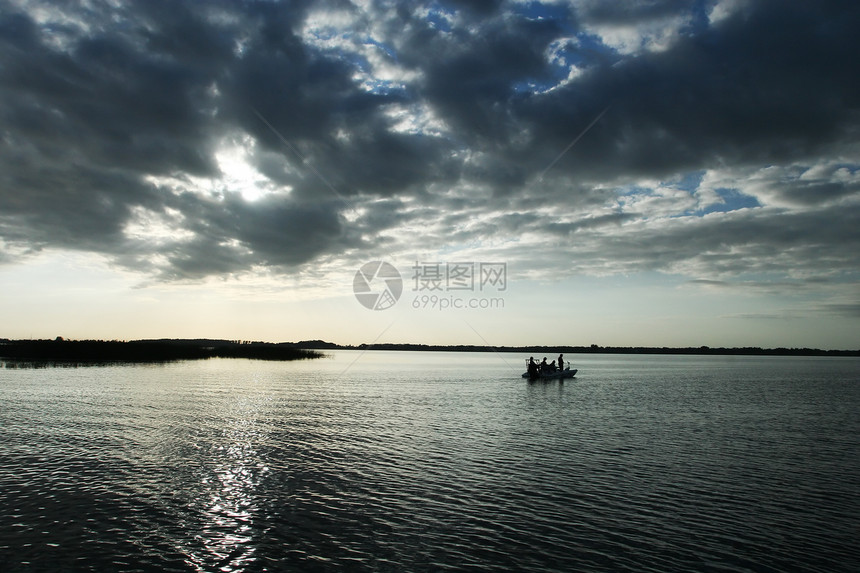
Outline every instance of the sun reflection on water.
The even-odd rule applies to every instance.
[[[221,426],[219,443],[212,443],[203,471],[201,494],[198,499],[201,524],[194,550],[188,552],[188,564],[198,571],[216,570],[227,572],[243,570],[257,560],[254,536],[254,524],[261,512],[259,491],[261,479],[270,470],[258,446],[265,441],[267,432],[260,420],[266,398],[243,396],[216,419]]]

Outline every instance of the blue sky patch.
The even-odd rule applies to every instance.
[[[715,212],[728,212],[746,208],[753,208],[762,206],[755,197],[742,193],[735,189],[723,188],[719,188],[714,190],[721,198],[722,202],[709,205],[703,209],[692,212],[687,214],[703,216]]]

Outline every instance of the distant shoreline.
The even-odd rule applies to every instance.
[[[338,345],[321,341],[308,341],[295,344],[306,348],[343,350],[429,351],[468,352],[498,352],[528,354],[543,354],[547,355],[557,353],[580,354],[628,354],[707,355],[800,356],[827,356],[860,357],[860,350],[826,350],[806,348],[770,348],[749,347],[727,348],[723,347],[713,348],[705,346],[695,347],[607,347],[595,345],[587,346],[506,346],[391,344],[387,343],[363,344],[356,346]],[[302,346],[309,342],[323,343],[316,346]]]
[[[673,355],[781,356],[860,357],[860,350],[826,350],[806,348],[761,348],[757,347],[713,348],[707,346],[691,347],[606,347],[597,345],[583,346],[514,346],[405,344],[383,343],[352,345],[341,345],[321,340],[276,343],[217,339],[158,339],[123,341],[85,340],[65,340],[59,338],[52,340],[18,340],[0,339],[0,360],[10,364],[19,363],[28,364],[37,363],[76,364],[87,365],[105,363],[149,363],[214,358],[240,358],[282,361],[321,358],[325,350],[483,352],[499,352],[546,356],[558,353],[575,354],[648,354]]]

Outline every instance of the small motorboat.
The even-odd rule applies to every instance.
[[[573,378],[578,370],[576,369],[570,369],[569,367],[562,370],[557,370],[553,372],[536,372],[530,375],[528,371],[522,374],[522,378],[527,378],[531,380],[546,379],[558,379]]]

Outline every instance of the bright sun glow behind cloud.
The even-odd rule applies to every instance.
[[[246,201],[255,201],[271,193],[289,191],[289,188],[279,189],[251,163],[251,157],[256,146],[254,139],[249,136],[228,138],[217,150],[214,154],[219,169],[222,175],[220,179],[212,182],[213,187],[240,194]]]

